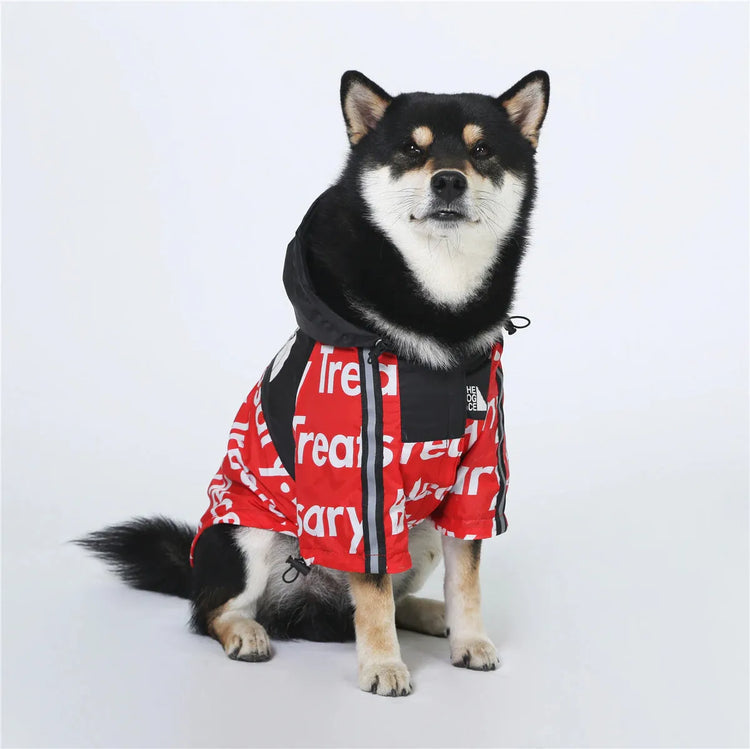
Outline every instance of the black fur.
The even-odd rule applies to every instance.
[[[464,343],[481,332],[498,326],[507,316],[513,300],[517,271],[525,250],[529,219],[536,193],[535,149],[511,122],[501,102],[520,89],[518,84],[498,98],[476,94],[444,95],[421,93],[404,94],[394,97],[376,128],[354,145],[339,181],[324,194],[309,229],[311,278],[319,294],[340,316],[366,328],[370,326],[349,300],[366,300],[369,306],[403,328],[429,336],[450,347],[458,359],[464,358]],[[462,138],[463,127],[469,123],[481,124],[491,157],[472,160],[473,168],[498,183],[507,169],[525,176],[527,188],[517,224],[506,240],[483,293],[458,310],[439,304],[427,297],[415,281],[398,251],[368,217],[368,208],[361,194],[360,177],[363,166],[389,165],[394,176],[422,165],[427,158],[433,159],[436,168],[449,168],[470,157]],[[436,134],[434,145],[415,160],[403,152],[403,144],[410,139],[413,128],[425,124]],[[546,74],[536,73],[524,78],[539,77],[546,81]]]
[[[536,194],[535,149],[510,120],[502,104],[534,78],[542,81],[546,107],[550,86],[545,72],[531,73],[498,98],[474,94],[444,95],[413,93],[392,97],[362,75],[350,70],[341,81],[342,106],[353,83],[360,83],[389,104],[381,120],[365,122],[369,130],[353,147],[340,178],[322,197],[309,227],[309,272],[318,295],[342,317],[359,326],[370,328],[350,300],[363,300],[378,313],[407,330],[432,337],[449,348],[458,362],[466,356],[470,338],[498,326],[507,316],[513,300],[517,271],[525,250],[529,217]],[[524,176],[527,188],[517,223],[507,238],[482,291],[457,310],[430,300],[417,284],[398,251],[369,218],[359,179],[363,167],[389,165],[393,176],[421,166],[430,158],[435,168],[452,168],[469,161],[474,169],[498,185],[508,170]],[[194,567],[190,567],[189,554],[194,532],[190,526],[161,517],[136,519],[89,534],[75,542],[104,560],[131,587],[188,598],[192,601],[192,625],[196,632],[207,634],[211,612],[244,590],[247,563],[235,539],[238,527],[219,524],[204,531],[195,548]],[[286,591],[270,585],[258,602],[256,618],[272,638],[341,641],[354,639],[353,608],[346,588],[327,570],[315,567],[308,576],[300,576]],[[478,123],[484,132],[481,156],[468,151],[461,134],[467,123]],[[423,124],[436,134],[433,144],[417,153],[407,146],[413,129]],[[471,549],[473,563],[478,564],[482,543],[476,540]],[[382,584],[384,577],[371,576],[373,584]]]
[[[220,524],[206,529],[200,536],[195,548],[191,590],[192,608],[191,625],[198,634],[209,634],[208,625],[211,612],[242,592],[245,586],[246,572],[242,553],[236,545],[233,537],[238,529],[236,526]]]
[[[294,595],[277,602],[266,596],[260,600],[256,620],[264,626],[271,639],[302,639],[320,642],[342,642],[354,640],[354,609],[344,589],[339,597],[329,598],[316,595],[308,580],[298,579],[293,585],[299,584],[299,588]],[[318,569],[313,569],[309,576],[326,573]]]
[[[354,639],[353,608],[345,590],[334,583],[326,584],[325,577],[331,573],[314,567],[307,576],[300,576],[283,591],[286,595],[279,595],[274,592],[283,583],[275,582],[259,600],[255,618],[266,630],[269,636],[275,639],[305,639],[315,641],[346,641]],[[191,625],[199,634],[209,634],[207,624],[211,612],[242,592],[245,586],[246,575],[245,562],[234,538],[239,528],[229,525],[217,525],[205,530],[196,545],[194,560]],[[282,570],[273,568],[271,574],[280,579]]]
[[[234,539],[239,527],[221,524],[205,529],[196,545],[192,570],[189,561],[190,548],[195,532],[190,526],[161,517],[139,518],[94,532],[74,542],[101,558],[131,587],[191,599],[192,606],[191,627],[197,634],[208,635],[209,614],[244,590],[246,577],[245,560]],[[293,595],[278,597],[266,594],[260,599],[256,618],[272,638],[343,642],[354,640],[353,607],[344,588],[332,582],[326,584],[325,577],[329,571],[314,568],[307,577],[301,576],[295,581]],[[338,589],[340,595],[330,595]]]
[[[471,562],[474,569],[478,568],[480,563],[482,543],[481,539],[476,539],[471,542],[470,550],[471,554]]]
[[[186,598],[191,596],[191,570],[189,562],[189,553],[195,530],[185,523],[176,522],[164,517],[159,516],[152,518],[136,518],[124,523],[107,527],[74,541],[77,545],[81,546],[103,560],[131,587]]]

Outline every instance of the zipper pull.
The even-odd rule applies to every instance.
[[[383,339],[379,339],[378,338],[374,345],[370,350],[368,354],[368,363],[372,364],[374,360],[373,359],[373,355],[376,361],[381,354],[388,348]]]

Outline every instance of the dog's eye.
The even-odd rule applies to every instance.
[[[422,149],[412,142],[408,141],[403,144],[401,149],[403,154],[410,156],[418,156],[422,154]]]
[[[485,142],[481,141],[472,148],[471,154],[474,158],[481,159],[487,158],[491,155],[491,151],[488,145]]]

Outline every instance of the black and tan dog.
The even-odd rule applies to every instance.
[[[352,150],[340,179],[317,200],[289,249],[284,280],[301,328],[266,373],[268,382],[293,360],[297,341],[359,347],[374,346],[376,380],[379,351],[386,349],[431,388],[430,414],[419,423],[438,432],[422,439],[440,439],[439,427],[459,414],[459,434],[467,417],[468,373],[489,356],[507,323],[536,189],[535,153],[549,98],[548,74],[537,70],[500,95],[408,93],[393,97],[358,72],[346,72],[341,82],[341,103]],[[356,637],[361,689],[387,695],[405,695],[411,691],[410,675],[401,658],[396,627],[448,637],[452,664],[479,670],[494,670],[499,658],[485,632],[480,613],[479,569],[481,540],[473,535],[438,531],[430,517],[409,524],[408,545],[412,568],[402,572],[342,572],[318,564],[309,569],[301,558],[299,540],[292,532],[275,532],[269,527],[246,527],[237,514],[214,516],[190,552],[196,529],[161,518],[138,519],[88,535],[78,542],[111,563],[129,585],[192,599],[194,629],[218,639],[231,659],[263,661],[271,657],[270,638],[298,638],[341,641]],[[414,596],[443,553],[445,561],[445,603]],[[294,395],[285,426],[278,426],[278,456],[293,477],[295,446],[291,425]],[[290,557],[303,574],[289,583],[283,581]],[[289,382],[298,394],[301,370]],[[375,524],[380,504],[367,509]],[[481,398],[481,386],[471,385],[475,397]],[[491,536],[504,530],[499,521]],[[272,427],[273,413],[264,416]]]

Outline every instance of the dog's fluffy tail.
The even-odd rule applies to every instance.
[[[94,532],[73,541],[106,562],[111,569],[122,578],[125,583],[135,588],[188,598],[191,592],[191,568],[189,558],[191,545],[195,532],[189,525],[158,516],[151,518],[138,518]]]

